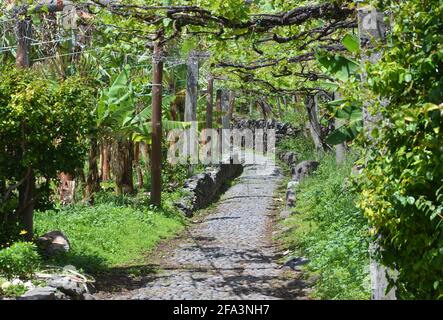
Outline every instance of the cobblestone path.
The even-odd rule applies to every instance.
[[[148,277],[141,288],[108,297],[112,299],[261,299],[305,299],[306,293],[301,281],[294,279],[294,275],[288,278],[287,268],[283,269],[276,262],[278,255],[278,249],[272,241],[272,225],[275,206],[274,193],[282,177],[279,169],[272,160],[263,157],[261,165],[246,165],[242,175],[237,179],[236,184],[226,191],[219,201],[201,221],[187,230],[187,234],[172,250],[167,253],[160,266],[162,271]]]

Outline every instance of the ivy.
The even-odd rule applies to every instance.
[[[399,298],[415,298],[434,299],[443,297],[443,217],[442,213],[443,165],[443,100],[442,73],[443,67],[441,34],[443,34],[443,3],[437,0],[419,1],[385,2],[381,10],[390,9],[395,19],[391,42],[380,63],[366,66],[368,77],[368,86],[358,91],[362,99],[373,100],[376,96],[380,97],[370,108],[373,114],[381,114],[381,119],[372,133],[372,137],[361,137],[359,144],[365,151],[366,166],[359,180],[361,194],[359,203],[370,223],[382,249],[379,253],[382,263],[397,270],[400,274],[396,283]],[[384,99],[390,103],[380,103]]]

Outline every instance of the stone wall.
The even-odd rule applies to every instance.
[[[319,163],[318,161],[310,160],[306,161],[298,162],[298,155],[294,152],[282,152],[278,154],[279,159],[290,167],[292,179],[287,185],[286,198],[286,208],[292,208],[296,206],[296,193],[295,189],[297,184],[303,179],[308,176],[312,173],[318,169]],[[283,214],[286,215],[286,212]]]
[[[257,120],[251,119],[238,119],[233,119],[232,128],[241,130],[246,129],[251,129],[254,133],[255,129],[276,129],[276,140],[277,142],[286,137],[293,137],[303,133],[303,130],[299,128],[296,128],[287,123],[278,122],[274,119],[266,119],[268,120],[262,119]]]
[[[203,209],[213,202],[222,191],[225,184],[238,176],[242,173],[243,169],[242,164],[223,164],[214,168],[208,168],[202,173],[196,175],[188,179],[184,185],[184,190],[188,194],[176,203],[176,207],[188,217],[191,217],[196,210]],[[278,122],[274,119],[263,120],[241,119],[236,118],[232,120],[231,129],[251,129],[254,133],[256,129],[276,129],[276,143],[286,137],[293,137],[302,134],[302,129],[294,128],[290,124]],[[291,165],[295,165],[297,161],[296,155],[294,154],[284,161]]]
[[[188,194],[176,203],[176,207],[188,217],[192,216],[195,211],[206,207],[213,202],[216,198],[223,190],[223,186],[230,181],[242,174],[243,168],[241,164],[222,164],[216,167],[207,168],[204,172],[187,179],[184,185],[184,191]]]

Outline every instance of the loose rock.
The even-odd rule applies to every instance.
[[[46,256],[53,256],[57,254],[64,253],[68,252],[70,248],[70,243],[67,237],[60,231],[52,231],[45,234],[37,239],[37,244]]]
[[[296,166],[292,168],[291,172],[293,180],[298,181],[300,181],[318,169],[319,163],[318,161],[308,160],[300,163]]]
[[[48,286],[55,288],[73,299],[78,300],[83,300],[83,296],[87,291],[85,284],[75,281],[68,277],[56,276],[48,281]]]
[[[298,159],[298,155],[294,152],[284,152],[279,155],[279,159],[289,166],[292,166],[296,164]]]
[[[49,286],[45,287],[40,287],[30,290],[23,295],[17,298],[19,300],[56,300],[56,297],[57,289]]]
[[[301,271],[301,266],[306,264],[309,263],[309,259],[302,257],[292,257],[288,258],[284,265],[285,266],[290,268],[295,271]]]
[[[295,207],[296,203],[296,197],[295,186],[299,183],[296,181],[291,181],[287,184],[286,199],[286,205],[288,208],[292,208]]]

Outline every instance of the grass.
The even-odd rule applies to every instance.
[[[288,137],[283,139],[279,142],[278,149],[280,151],[288,151],[295,152],[298,156],[298,162],[306,160],[317,160],[321,157],[315,151],[314,145],[311,139],[306,137],[302,135],[299,135],[295,137]]]
[[[36,213],[35,220],[35,233],[39,235],[51,230],[59,230],[66,234],[71,244],[71,250],[66,255],[56,258],[50,262],[60,265],[71,264],[88,272],[104,271],[110,268],[135,265],[143,263],[148,253],[153,250],[160,240],[174,236],[184,228],[185,220],[172,206],[172,198],[166,199],[163,209],[157,209],[144,203],[146,200],[135,197],[118,197],[108,194],[97,195],[95,206],[74,205],[56,210],[50,210]]]
[[[296,189],[297,203],[294,214],[282,222],[293,231],[282,234],[282,239],[286,247],[292,250],[294,254],[307,257],[310,261],[305,270],[307,276],[316,276],[317,280],[311,297],[319,299],[370,299],[368,237],[366,221],[359,210],[355,206],[355,195],[348,181],[352,165],[351,161],[337,167],[333,155],[325,155],[320,161],[320,166],[316,173],[302,181]]]

